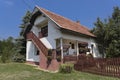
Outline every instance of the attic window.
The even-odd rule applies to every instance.
[[[41,29],[42,37],[47,37],[48,35],[48,25],[42,28]]]

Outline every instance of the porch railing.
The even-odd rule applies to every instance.
[[[77,55],[67,55],[63,57],[63,61],[64,63],[67,62],[76,62],[77,60]]]

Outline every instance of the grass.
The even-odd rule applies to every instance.
[[[116,78],[101,76],[91,74],[87,73],[79,72],[76,71],[70,74],[56,73],[51,73],[45,72],[35,69],[37,67],[35,67],[21,63],[7,63],[5,64],[0,64],[0,80],[120,80],[120,79]]]

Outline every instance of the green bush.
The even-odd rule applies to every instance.
[[[18,62],[23,63],[25,62],[25,56],[19,55],[20,56],[15,56],[13,59],[14,62]]]
[[[61,56],[57,56],[56,58],[59,63],[61,60]]]
[[[5,50],[4,49],[4,53],[2,53],[1,60],[2,63],[6,63],[10,62],[10,53]]]
[[[59,72],[64,73],[69,73],[73,72],[74,68],[73,70],[73,64],[61,64],[59,71]]]

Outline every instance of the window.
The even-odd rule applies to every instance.
[[[42,37],[47,37],[48,35],[48,25],[42,28],[41,29]]]
[[[37,54],[35,55],[39,55],[39,50],[37,50]]]

